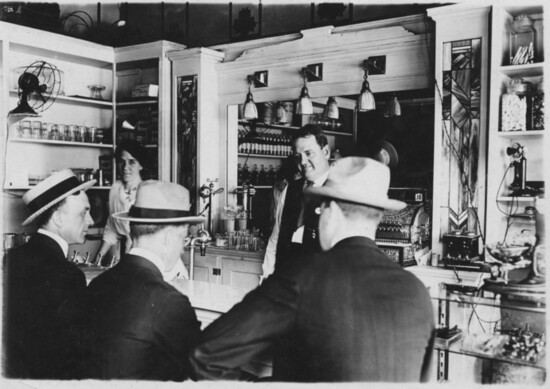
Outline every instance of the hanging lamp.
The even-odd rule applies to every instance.
[[[368,68],[368,60],[365,60],[363,66],[364,70],[364,74],[362,87],[357,103],[357,109],[362,112],[370,111],[376,109],[375,99],[373,94],[370,89],[370,86],[368,80],[369,71]]]
[[[384,117],[397,117],[401,116],[401,107],[396,95],[394,94],[392,98],[386,102],[386,105],[384,111]]]
[[[339,117],[339,112],[337,103],[335,99],[335,97],[329,97],[326,105],[324,111],[323,115],[325,118],[334,119],[338,119]]]
[[[251,86],[254,80],[253,76],[248,75],[248,91],[245,102],[243,112],[243,118],[247,120],[253,120],[258,118],[258,113],[256,105],[253,99],[253,96],[251,92]]]
[[[298,101],[296,110],[296,114],[303,115],[309,115],[313,114],[313,107],[311,99],[308,92],[306,80],[307,78],[306,72],[306,68],[302,68],[300,73],[303,80],[303,85],[300,96]]]

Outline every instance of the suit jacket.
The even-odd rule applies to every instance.
[[[68,262],[59,244],[46,235],[37,233],[27,243],[8,253],[4,259],[4,301],[5,305],[4,316],[4,344],[6,351],[6,375],[10,377],[45,379],[76,378],[76,365],[80,356],[78,348],[78,332],[64,313],[64,308],[70,300],[85,292],[86,282],[84,274],[73,264]]]
[[[420,381],[422,373],[429,364],[434,328],[434,320],[431,301],[426,288],[416,277],[388,259],[371,240],[360,236],[341,241],[330,251],[305,257],[287,272],[276,272],[229,311],[205,329],[199,344],[193,351],[190,359],[198,379],[235,379],[239,377],[239,367],[270,347],[274,346],[273,380],[317,382],[340,381],[386,381],[397,382]]]
[[[88,306],[90,310],[91,337],[92,341],[88,375],[93,378],[108,379],[183,380],[188,376],[188,364],[186,356],[190,348],[196,341],[200,333],[200,324],[188,298],[164,281],[161,273],[155,265],[143,257],[126,254],[118,265],[95,278],[88,287]]]

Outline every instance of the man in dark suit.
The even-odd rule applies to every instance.
[[[24,226],[34,222],[40,227],[29,242],[8,253],[4,260],[4,318],[5,376],[13,378],[52,379],[76,378],[79,355],[79,333],[66,307],[70,306],[69,301],[86,290],[85,276],[74,264],[67,261],[69,244],[84,243],[87,230],[93,222],[89,212],[90,206],[85,190],[94,184],[95,180],[81,184],[71,170],[63,170],[51,175],[26,193],[22,199],[32,214],[23,222]]]
[[[287,180],[279,190],[275,206],[275,222],[267,245],[264,259],[262,280],[266,278],[277,269],[282,269],[291,264],[301,256],[319,251],[318,235],[317,228],[318,216],[314,211],[317,205],[314,201],[306,201],[303,195],[304,188],[311,186],[323,186],[328,174],[330,153],[330,148],[327,138],[319,126],[309,124],[304,126],[293,135],[292,142],[294,161],[301,177]]]
[[[200,343],[189,356],[198,379],[235,379],[239,377],[239,367],[268,348],[273,347],[273,379],[283,381],[320,382],[339,381],[369,381],[418,382],[426,378],[433,343],[434,323],[431,300],[425,286],[413,275],[394,263],[377,248],[374,240],[376,228],[385,209],[397,210],[405,207],[404,203],[386,198],[390,177],[389,168],[373,159],[351,157],[339,160],[330,168],[327,181],[322,187],[306,189],[306,194],[321,199],[319,227],[319,236],[322,252],[304,258],[286,271],[276,272],[229,311],[204,330]]]
[[[189,216],[189,192],[180,185],[156,181],[144,181],[138,188],[135,202],[128,212],[114,214],[115,218],[129,221],[133,246],[121,260],[119,264],[94,279],[89,285],[87,304],[90,316],[91,338],[91,356],[88,366],[88,376],[101,379],[133,379],[182,381],[187,378],[189,370],[186,355],[200,334],[200,324],[188,299],[163,279],[163,273],[171,271],[180,259],[189,223],[205,222],[203,218]]]

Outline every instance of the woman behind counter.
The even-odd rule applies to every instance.
[[[146,151],[137,141],[127,139],[120,142],[115,151],[114,155],[119,175],[121,179],[116,181],[112,186],[109,193],[109,211],[110,215],[106,224],[103,236],[103,241],[96,257],[95,263],[99,264],[113,245],[122,240],[121,244],[124,244],[119,257],[130,249],[132,243],[130,237],[129,222],[112,218],[112,214],[119,212],[126,212],[135,202],[137,187],[143,180],[149,178],[144,176],[146,163]]]

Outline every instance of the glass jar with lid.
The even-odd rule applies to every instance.
[[[534,62],[535,54],[535,30],[533,27],[533,20],[528,15],[520,14],[515,17],[512,26],[512,31],[510,31],[509,39],[510,55],[510,65],[520,65]]]
[[[513,78],[510,82],[507,88],[507,93],[503,94],[501,100],[501,131],[505,132],[512,131],[524,131],[531,130],[532,94],[531,96],[532,84],[520,78]]]
[[[537,89],[533,92],[532,115],[532,130],[544,130],[544,86],[543,77],[541,77],[540,81],[537,85]]]

